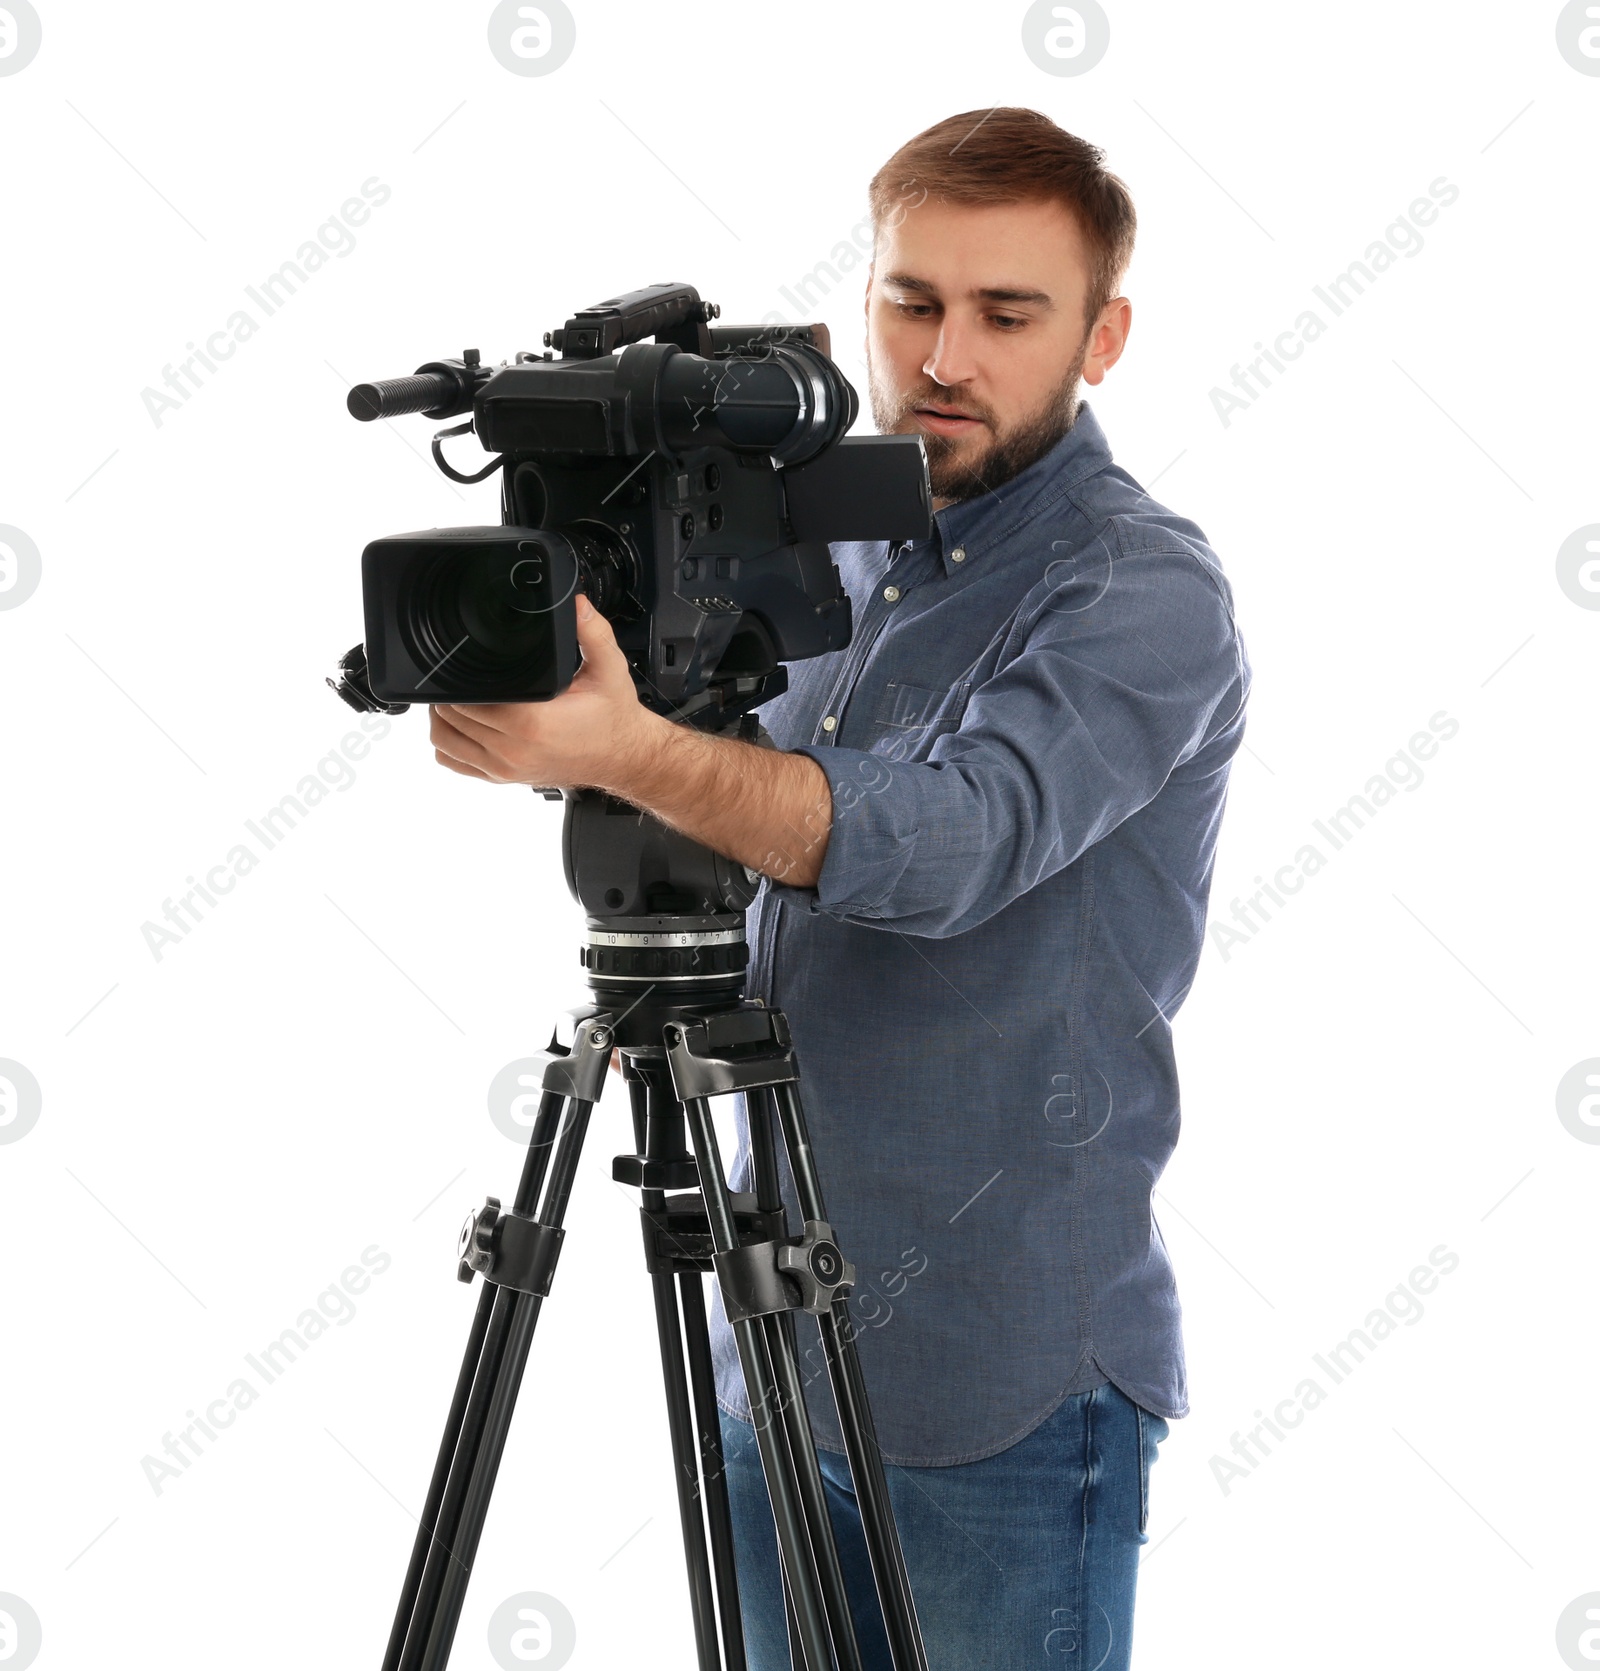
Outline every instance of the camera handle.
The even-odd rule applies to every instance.
[[[456,482],[470,485],[484,480],[507,463],[505,454],[497,454],[475,474],[463,474],[450,465],[444,456],[441,444],[443,439],[474,432],[474,422],[469,419],[466,423],[444,430],[435,432],[431,441],[431,450],[435,463],[442,473]]]

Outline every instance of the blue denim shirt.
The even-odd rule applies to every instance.
[[[1179,1301],[1150,1196],[1179,1135],[1179,1093],[1170,1024],[1195,975],[1231,758],[1241,743],[1251,673],[1224,576],[1199,527],[1162,507],[1112,461],[1102,430],[1086,405],[1065,438],[999,491],[940,510],[932,537],[896,550],[880,542],[832,548],[856,614],[849,647],[790,667],[791,688],[761,713],[777,746],[809,755],[827,772],[835,812],[816,887],[765,886],[750,913],[750,992],[788,1014],[801,1069],[800,1087],[831,1222],[859,1282],[850,1305],[883,1453],[899,1465],[948,1465],[991,1456],[1030,1433],[1070,1394],[1110,1381],[1147,1410],[1171,1419],[1187,1413]],[[823,1448],[843,1449],[813,1317],[797,1315],[812,1428]],[[750,1419],[738,1358],[717,1296],[711,1320],[719,1399],[730,1413]],[[746,1117],[740,1107],[734,1184],[751,1188]]]

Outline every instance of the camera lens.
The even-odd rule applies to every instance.
[[[458,585],[458,604],[461,621],[479,646],[491,653],[512,657],[520,655],[544,633],[539,618],[555,604],[549,583],[550,557],[546,546],[530,541],[521,543],[514,552],[493,552],[476,555],[464,562]]]
[[[545,540],[526,540],[438,554],[421,567],[404,600],[403,617],[418,661],[453,685],[474,693],[502,690],[508,674],[515,672],[536,685],[553,663],[553,611],[572,591],[569,571],[566,585],[556,585],[558,567],[570,571],[571,565],[559,565]]]

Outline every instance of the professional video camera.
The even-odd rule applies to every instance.
[[[714,730],[786,687],[782,663],[842,648],[850,638],[851,610],[825,542],[926,534],[932,511],[920,437],[843,438],[857,415],[856,393],[830,361],[826,326],[712,327],[720,310],[687,285],[661,284],[600,302],[545,336],[546,353],[519,352],[513,362],[484,366],[476,350],[421,366],[413,376],[354,387],[347,407],[360,420],[417,412],[437,420],[472,412],[469,422],[434,436],[434,459],[451,479],[470,483],[502,470],[502,525],[435,529],[374,540],[362,555],[366,642],[345,656],[334,689],[356,709],[399,712],[412,702],[484,703],[551,699],[567,687],[578,665],[574,596],[579,590],[610,620],[646,704]],[[444,460],[442,438],[472,432],[497,457],[471,476]]]

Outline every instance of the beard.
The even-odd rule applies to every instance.
[[[908,392],[897,392],[883,385],[867,347],[869,398],[876,426],[881,434],[922,433],[928,461],[930,482],[934,498],[953,502],[973,498],[1002,486],[1046,454],[1071,428],[1079,411],[1078,389],[1087,349],[1086,341],[1067,373],[1035,412],[1003,428],[992,408],[964,393],[962,385],[945,386],[925,379]],[[975,449],[972,439],[926,433],[913,415],[917,406],[942,403],[956,406],[985,423],[990,433],[986,443]]]

